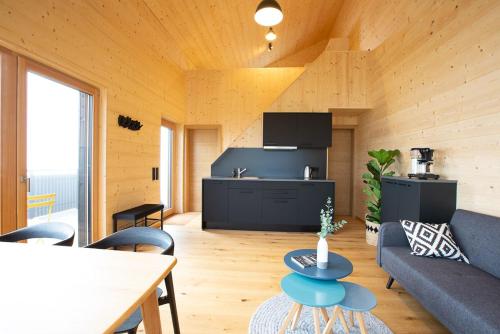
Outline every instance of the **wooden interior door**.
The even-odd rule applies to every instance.
[[[211,164],[216,160],[220,153],[220,132],[218,127],[202,127],[200,128],[186,128],[186,163],[187,167],[186,184],[186,203],[187,211],[198,212],[202,211],[202,178],[211,176]]]
[[[353,129],[333,129],[332,138],[332,145],[328,150],[328,178],[336,181],[335,197],[335,213],[338,215],[352,215],[352,197],[353,193],[352,189],[353,181]]]

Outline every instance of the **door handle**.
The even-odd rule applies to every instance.
[[[30,190],[30,178],[25,176],[21,176],[20,178],[20,182],[22,183],[26,183],[27,185],[27,191],[29,194]]]

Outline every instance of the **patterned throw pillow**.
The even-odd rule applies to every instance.
[[[412,249],[412,255],[431,257],[436,257],[447,258],[459,261],[469,262],[468,258],[463,254],[453,238],[449,226],[446,224],[429,224],[418,222],[414,222],[407,220],[402,220],[401,223]]]

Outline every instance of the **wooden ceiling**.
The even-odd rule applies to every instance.
[[[142,0],[163,28],[157,33],[167,35],[163,37],[172,42],[172,47],[177,47],[183,55],[183,60],[178,64],[184,69],[222,69],[244,67],[265,67],[328,38],[336,17],[344,0],[278,0],[284,12],[284,20],[274,29],[278,37],[271,52],[267,52],[267,43],[264,36],[267,31],[265,27],[260,26],[254,21],[253,16],[259,0]]]

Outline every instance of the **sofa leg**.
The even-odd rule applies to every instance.
[[[389,278],[387,282],[386,287],[388,289],[390,289],[394,281],[394,278],[391,276],[389,276]]]

